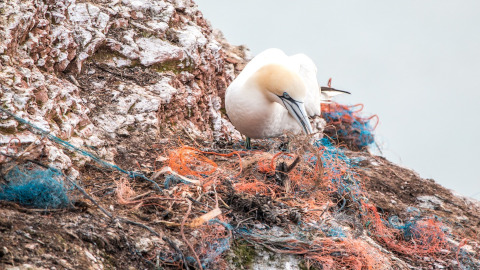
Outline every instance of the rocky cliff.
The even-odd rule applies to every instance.
[[[0,160],[2,177],[0,181],[0,266],[7,269],[158,269],[166,268],[253,269],[479,269],[480,206],[479,202],[458,196],[429,180],[422,179],[415,173],[369,153],[364,146],[347,141],[359,127],[326,117],[328,135],[332,137],[340,129],[346,132],[342,140],[318,141],[314,147],[307,139],[293,140],[290,153],[281,152],[285,147],[281,139],[259,141],[257,151],[243,151],[240,136],[224,114],[223,101],[226,88],[249,60],[248,48],[230,45],[218,31],[214,32],[193,1],[132,0],[96,1],[6,0],[0,4],[0,92],[2,112],[0,116]]]

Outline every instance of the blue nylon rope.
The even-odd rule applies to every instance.
[[[126,174],[131,178],[139,177],[140,178],[148,181],[155,185],[155,186],[159,191],[163,191],[158,184],[141,173],[136,172],[132,171],[127,171],[123,169],[116,165],[114,165],[103,160],[94,154],[87,151],[79,148],[53,135],[47,131],[33,124],[26,120],[21,118],[7,110],[0,107],[1,111],[12,117],[17,121],[23,124],[25,124],[31,127],[36,131],[45,136],[49,139],[66,148],[79,153],[84,156],[88,157],[98,163],[105,167],[114,169]]]

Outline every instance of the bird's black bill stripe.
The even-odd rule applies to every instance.
[[[303,102],[300,102],[295,100],[289,96],[287,97],[283,96],[279,96],[279,97],[282,101],[285,107],[299,123],[302,127],[305,133],[308,134],[312,133],[312,129],[309,122],[307,124],[308,118],[304,108],[302,108],[303,106]]]
[[[303,104],[303,102],[299,101],[296,100],[289,96],[288,97],[282,96],[278,96],[281,100],[282,98],[282,100],[285,104],[285,100],[290,102],[294,104],[299,104],[297,103]]]
[[[293,103],[298,109],[298,110],[294,108],[290,102],[286,102],[282,100],[285,105],[285,106],[289,106],[292,109],[288,111],[293,111],[295,113],[295,117],[299,120],[302,126],[305,131],[307,130],[306,124],[303,119],[303,116],[298,113],[301,110],[297,103]]]
[[[338,92],[340,93],[351,94],[350,92],[343,90],[341,90],[333,88],[325,87],[321,87],[321,91],[328,92]]]

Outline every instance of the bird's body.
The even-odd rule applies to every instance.
[[[276,137],[281,135],[286,131],[292,132],[295,134],[302,132],[302,128],[283,106],[275,102],[271,102],[265,98],[261,92],[255,91],[253,87],[252,90],[247,92],[249,96],[239,95],[237,96],[234,94],[230,96],[234,101],[226,103],[227,113],[234,126],[243,134],[251,138],[263,138]]]
[[[301,54],[294,55],[289,57],[279,49],[268,49],[258,55],[250,61],[239,75],[226,90],[225,104],[228,116],[236,128],[243,134],[251,138],[263,138],[276,137],[288,132],[296,134],[303,132],[311,133],[312,129],[307,116],[320,115],[321,92],[316,77],[317,69],[312,60],[305,55]]]

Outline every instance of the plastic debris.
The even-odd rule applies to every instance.
[[[69,193],[73,189],[63,181],[63,176],[60,172],[53,169],[34,168],[22,167],[16,166],[5,175],[6,182],[8,183],[0,187],[0,200],[4,200],[18,203],[25,206],[43,209],[51,209],[66,208],[72,205],[73,201]]]

